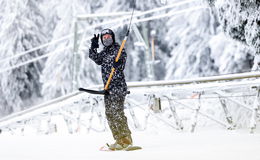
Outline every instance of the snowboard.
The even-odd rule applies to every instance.
[[[107,143],[106,145],[101,147],[100,150],[101,151],[131,151],[143,149],[141,148],[143,147],[130,145],[129,146],[120,150],[113,150],[109,149],[109,145]]]

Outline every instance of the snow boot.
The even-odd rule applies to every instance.
[[[124,145],[128,145],[126,146],[131,145],[133,144],[131,136],[130,135],[125,137],[124,137],[119,140],[119,143]]]
[[[127,136],[117,140],[116,141],[115,143],[108,146],[110,150],[121,150],[128,147],[128,146],[132,145],[132,139],[130,135],[128,136]]]

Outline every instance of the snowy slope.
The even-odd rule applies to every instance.
[[[20,126],[25,126],[21,135],[21,128],[15,129],[15,123],[13,131],[4,130],[0,136],[0,157],[4,160],[42,160],[58,160],[56,159],[69,160],[73,159],[82,160],[111,160],[119,159],[130,160],[147,159],[156,160],[161,159],[170,160],[174,159],[183,160],[197,159],[208,160],[231,160],[229,159],[242,160],[246,159],[255,160],[260,160],[258,152],[260,147],[260,124],[257,125],[257,129],[253,134],[249,134],[248,127],[241,126],[234,130],[227,130],[222,126],[200,115],[199,114],[198,123],[194,133],[190,133],[191,121],[192,112],[184,107],[176,106],[177,112],[184,125],[184,130],[182,131],[175,129],[173,117],[170,118],[169,109],[164,101],[162,100],[163,112],[159,113],[154,113],[150,111],[150,116],[145,124],[145,118],[147,114],[148,102],[138,94],[142,89],[130,90],[133,95],[128,97],[126,101],[126,108],[125,112],[128,118],[129,125],[133,134],[134,144],[142,146],[143,150],[128,152],[121,151],[115,152],[107,152],[99,151],[99,148],[106,143],[113,143],[112,136],[106,124],[98,118],[98,110],[104,115],[104,108],[102,102],[99,106],[95,106],[91,103],[85,106],[85,111],[81,110],[81,123],[85,123],[77,128],[75,121],[70,125],[66,124],[63,113],[67,110],[74,108],[73,112],[70,116],[75,118],[78,116],[75,112],[75,106],[79,106],[83,105],[77,100],[81,98],[87,98],[87,94],[80,94],[75,97],[48,106],[38,111],[39,117],[34,117],[37,113],[32,113],[27,117],[28,121],[25,123],[20,123]],[[234,84],[240,84],[238,89],[233,91],[243,90],[243,83],[247,84],[260,83],[256,80],[249,83],[243,82],[210,83],[198,85],[194,84],[183,86],[176,86],[174,88],[160,88],[165,92],[181,93],[180,91],[203,88],[207,92],[206,88],[211,91],[217,85],[219,89],[231,89]],[[218,106],[217,100],[207,99],[203,99],[202,111],[222,120],[224,119],[223,114]],[[57,124],[57,132],[47,133],[45,136],[43,123],[47,126],[48,117],[42,120],[41,130],[44,132],[37,133],[38,128],[36,123],[44,115],[40,114],[49,110],[54,112],[45,115],[52,115],[50,120],[52,124]],[[233,108],[237,106],[228,104],[234,109],[231,112],[236,124],[242,123],[236,120],[245,119],[246,122],[250,116],[245,109]],[[134,112],[140,128],[135,126],[134,118],[131,117],[131,108]],[[137,107],[132,108],[127,105],[128,102],[132,104],[134,100],[139,102]],[[158,95],[161,90],[158,88],[146,88],[145,92],[155,90]],[[75,131],[73,135],[68,132],[71,129]],[[195,106],[193,100],[190,100],[191,106]],[[55,109],[58,109],[59,115],[55,114]],[[252,105],[247,106],[252,107]]]
[[[23,137],[17,136],[0,136],[0,156],[2,160],[48,160],[55,160],[59,159],[66,160],[116,160],[114,159],[135,160],[143,159],[156,160],[160,159],[167,160],[210,160],[229,160],[233,159],[238,160],[243,160],[247,159],[252,160],[259,160],[260,137],[260,133],[252,135],[242,132],[219,131],[213,130],[201,131],[194,134],[188,133],[165,132],[158,129],[159,133],[141,132],[135,132],[133,135],[135,143],[142,146],[144,150],[126,152],[122,151],[114,152],[107,152],[99,151],[99,148],[106,142],[112,142],[110,134],[108,132],[102,133],[94,133],[85,135],[63,136],[58,135],[48,136],[27,136]]]

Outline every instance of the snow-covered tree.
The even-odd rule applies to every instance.
[[[55,8],[62,4],[61,0],[53,0],[49,1],[43,0],[41,6],[39,6],[42,11],[42,13],[45,18],[44,24],[43,27],[43,31],[45,34],[48,41],[49,43],[52,40],[53,32],[57,24],[58,21],[59,23],[59,17],[57,15],[57,10]]]
[[[73,68],[73,45],[74,41],[73,37],[74,27],[74,20],[76,13],[80,13],[84,11],[84,9],[81,5],[80,1],[61,0],[58,5],[54,4],[55,6],[52,11],[56,14],[48,18],[54,19],[52,17],[56,17],[57,22],[52,22],[57,24],[53,27],[52,36],[52,40],[56,40],[66,36],[69,37],[57,43],[48,47],[48,52],[54,52],[48,58],[45,64],[45,69],[44,67],[43,73],[41,77],[41,81],[43,85],[42,88],[42,92],[43,96],[47,99],[53,98],[72,92]]]
[[[220,0],[209,0],[209,1],[212,7],[213,5],[214,10],[217,14],[223,30],[228,35],[234,39],[239,41],[249,46],[253,49],[254,49],[255,55],[256,55],[255,62],[253,69],[254,70],[258,68],[259,70],[260,58],[260,5],[260,1],[258,0],[239,0],[241,1],[233,0],[226,1]]]
[[[167,24],[169,31],[166,37],[168,44],[168,46],[171,50],[171,57],[167,64],[167,72],[166,79],[171,79],[187,77],[202,76],[207,76],[219,74],[248,71],[252,66],[252,51],[244,45],[240,45],[235,41],[223,35],[216,15],[210,9],[203,9],[194,11],[178,16],[171,17]],[[194,4],[190,4],[185,7],[190,8],[194,7]]]
[[[0,55],[1,59],[13,56],[17,54],[31,49],[38,46],[46,41],[46,37],[42,31],[42,27],[44,23],[44,18],[40,9],[39,8],[40,3],[41,5],[41,0],[16,0],[10,1],[2,0],[0,2],[2,13],[0,29],[0,37],[1,51]],[[32,63],[0,73],[0,90],[1,96],[0,107],[2,111],[2,116],[11,112],[20,110],[27,106],[27,102],[33,102],[32,97],[39,97],[41,88],[39,81],[39,77],[43,66],[43,62],[40,61]],[[19,64],[26,61],[43,54],[42,50],[38,50],[27,54],[7,61],[1,62],[0,67],[2,69]]]

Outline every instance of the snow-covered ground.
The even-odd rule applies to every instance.
[[[113,141],[109,132],[95,133],[76,135],[62,135],[40,136],[16,136],[0,135],[0,159],[3,160],[113,160],[117,159],[132,160],[144,159],[151,160],[209,160],[260,160],[259,152],[260,146],[260,131],[254,134],[250,134],[246,131],[232,131],[209,129],[198,131],[194,133],[182,132],[168,132],[158,129],[158,132],[138,131],[133,133],[134,143],[143,147],[143,150],[125,152],[127,151],[109,152],[99,151],[99,149],[104,143]]]
[[[73,121],[72,125],[65,123],[66,115],[63,115],[68,108],[75,113],[68,116],[77,118],[76,107],[82,105],[79,99],[83,99],[84,95],[78,95],[68,99],[44,107],[38,107],[38,110],[35,109],[30,112],[26,112],[19,118],[19,113],[15,120],[22,123],[11,123],[9,127],[5,128],[0,136],[0,160],[102,160],[113,160],[117,159],[132,160],[144,159],[153,160],[235,160],[260,160],[259,152],[260,146],[260,125],[257,121],[257,128],[253,134],[249,134],[249,122],[251,115],[243,108],[239,108],[233,104],[229,107],[236,125],[236,130],[226,130],[224,126],[200,115],[194,133],[190,133],[192,121],[193,112],[182,106],[176,104],[176,108],[178,115],[184,126],[184,131],[176,131],[173,117],[165,100],[162,99],[162,112],[156,113],[147,110],[148,103],[143,96],[138,98],[137,91],[131,90],[133,96],[129,96],[126,101],[127,108],[125,112],[128,118],[128,122],[133,134],[134,144],[142,146],[143,150],[124,152],[126,151],[110,152],[106,152],[98,150],[106,143],[113,143],[112,136],[105,121],[100,119],[97,113],[100,112],[104,119],[104,109],[102,102],[92,110],[93,104],[88,102],[84,105],[87,109],[80,116],[81,122],[79,126]],[[223,112],[217,99],[202,99],[201,111],[206,113],[219,120],[225,122],[225,117]],[[52,127],[55,123],[56,129],[54,133],[48,126],[49,120]],[[193,100],[187,100],[192,107],[195,106]],[[128,106],[127,104],[137,102],[138,106]],[[253,107],[252,103],[247,103],[243,101],[249,107]],[[50,114],[41,115],[49,110]],[[69,134],[69,130],[73,130],[73,134]],[[181,89],[186,89],[183,85]],[[49,119],[47,115],[52,115]],[[44,134],[49,132],[49,136]],[[178,91],[176,86],[175,91]]]

